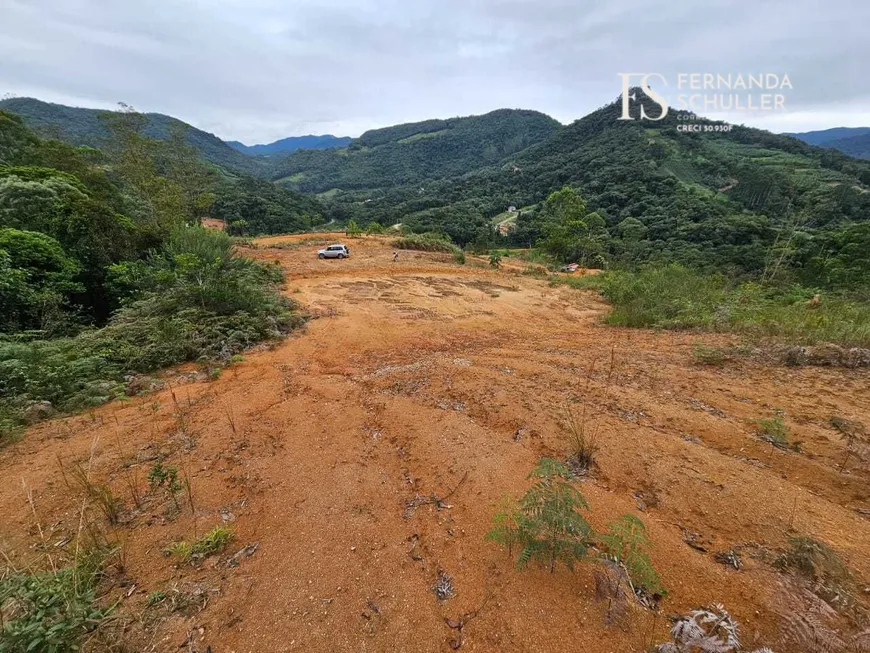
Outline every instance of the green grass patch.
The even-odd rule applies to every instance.
[[[192,543],[188,543],[184,541],[174,543],[165,549],[170,554],[179,556],[184,561],[197,561],[220,552],[233,540],[235,534],[228,528],[222,525],[216,527]]]

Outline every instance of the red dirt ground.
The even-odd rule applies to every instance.
[[[120,612],[129,616],[129,650],[231,653],[295,651],[449,651],[458,633],[444,621],[480,609],[461,631],[461,651],[641,651],[668,638],[666,615],[720,601],[740,620],[746,644],[770,645],[779,653],[806,650],[786,643],[781,614],[800,593],[796,582],[764,561],[794,533],[815,537],[831,546],[856,573],[858,601],[870,576],[870,475],[865,461],[854,457],[841,474],[847,443],[827,422],[835,415],[870,425],[870,387],[866,370],[770,367],[745,357],[719,368],[697,366],[692,357],[693,344],[727,345],[729,337],[613,328],[599,322],[607,307],[594,295],[484,266],[457,266],[445,255],[403,252],[394,264],[388,242],[380,238],[350,239],[351,259],[317,261],[315,249],[343,235],[261,238],[251,255],[280,263],[287,272],[286,291],[317,318],[284,342],[249,353],[215,380],[188,380],[190,368],[166,374],[168,388],[32,427],[21,440],[0,452],[0,547],[12,561],[32,559],[46,549],[59,558],[78,528],[81,496],[60,471],[90,460],[94,482],[107,482],[131,511],[125,523],[111,532],[124,545],[125,575]],[[606,602],[596,601],[593,562],[551,574],[535,566],[519,571],[503,550],[483,539],[503,497],[518,497],[529,485],[526,476],[541,456],[565,457],[569,449],[563,417],[566,404],[599,435],[598,471],[578,486],[589,502],[588,520],[597,528],[630,511],[648,527],[653,563],[668,591],[658,616],[635,605],[621,627],[605,625]],[[224,521],[236,535],[226,552],[195,567],[161,553],[173,540],[190,540]],[[183,491],[178,515],[165,494],[148,491],[147,473],[158,453],[190,476],[194,508]],[[803,452],[777,450],[755,436],[755,420],[774,416],[779,410]],[[145,606],[155,589],[198,600],[201,610]],[[456,596],[440,602],[431,590],[440,569],[453,577]],[[744,568],[739,571],[716,562],[712,554],[743,545]],[[442,497],[459,485],[444,507],[407,505],[416,495]],[[228,557],[252,542],[259,548],[230,567]],[[685,533],[692,533],[707,553],[686,545]],[[142,495],[142,509],[133,509],[131,485]]]

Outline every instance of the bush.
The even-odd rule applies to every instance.
[[[429,233],[418,234],[410,233],[392,241],[391,245],[398,249],[414,250],[434,252],[445,252],[457,255],[462,251],[459,247],[452,243],[448,237],[439,234]]]
[[[606,319],[608,323],[621,326],[727,331],[745,334],[754,339],[770,338],[797,344],[835,343],[848,347],[870,347],[870,305],[864,300],[843,294],[826,296],[816,303],[810,300],[819,292],[815,289],[798,286],[761,285],[751,282],[737,284],[720,275],[705,275],[677,264],[646,268],[638,272],[614,271],[595,276],[553,279],[554,283],[562,283],[573,287],[597,289],[614,307]]]
[[[722,348],[709,347],[702,345],[695,345],[693,349],[694,360],[700,365],[719,367],[723,366],[728,359],[726,352]]]
[[[850,570],[833,550],[824,543],[809,537],[797,536],[789,539],[789,547],[774,562],[774,566],[783,571],[793,571],[807,580],[812,586],[814,592],[839,610],[847,609],[853,605],[855,600],[855,584]]]
[[[112,285],[127,299],[105,328],[82,333],[74,338],[28,342],[0,341],[0,437],[25,423],[27,408],[35,402],[50,402],[54,409],[65,411],[101,404],[123,393],[127,375],[194,360],[226,360],[255,343],[287,333],[304,321],[293,302],[279,294],[276,287],[282,276],[278,266],[263,265],[237,255],[227,234],[197,227],[183,229],[173,234],[163,251],[146,262],[125,263],[113,267]]]

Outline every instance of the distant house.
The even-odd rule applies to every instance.
[[[512,205],[508,207],[507,212],[512,213],[518,212],[517,211],[517,207],[516,207]]]

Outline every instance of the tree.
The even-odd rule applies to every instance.
[[[377,222],[373,221],[367,225],[366,229],[366,233],[370,235],[377,234],[382,234],[384,231],[384,226]]]
[[[18,331],[28,329],[39,329],[51,332],[64,329],[68,320],[64,319],[62,308],[72,294],[83,292],[84,288],[77,280],[81,267],[77,261],[67,256],[57,241],[42,233],[6,228],[0,230],[0,250],[2,257],[0,264],[1,286],[0,295],[7,295],[8,304],[4,303],[5,314],[2,325],[6,331]]]
[[[346,235],[351,237],[355,237],[359,236],[362,232],[355,220],[350,220],[347,225],[346,230]]]
[[[545,212],[544,239],[539,243],[544,250],[564,263],[579,262],[585,267],[590,263],[598,265],[602,264],[607,238],[606,224],[598,213],[588,213],[585,202],[578,193],[569,187],[565,187],[550,194],[545,203]]]

